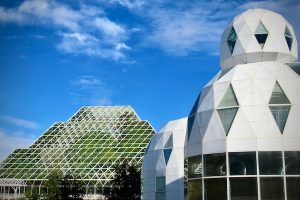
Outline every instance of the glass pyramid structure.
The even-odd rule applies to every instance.
[[[54,170],[59,170],[65,173],[69,172],[84,181],[86,185],[101,188],[108,186],[109,182],[112,178],[114,174],[114,165],[126,159],[130,163],[134,163],[141,167],[142,158],[146,147],[155,131],[148,121],[141,120],[130,106],[101,106],[99,107],[83,107],[72,117],[67,122],[57,123],[52,126],[28,148],[24,149],[17,149],[4,160],[0,166],[0,179],[16,179],[26,181],[27,185],[43,185],[47,179],[49,174]]]

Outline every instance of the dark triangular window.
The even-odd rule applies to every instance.
[[[235,108],[231,108],[219,109],[218,112],[219,116],[223,126],[224,130],[226,134],[226,136],[227,136],[231,126],[234,120],[236,114],[238,110],[238,107],[233,107]]]
[[[225,93],[218,107],[225,107],[238,106],[238,102],[236,98],[235,94],[231,85],[232,84],[230,84]]]
[[[291,106],[289,105],[285,105],[287,106],[269,106],[269,107],[276,122],[281,133],[283,133],[284,129],[288,116],[290,109]]]
[[[286,25],[285,32],[285,37],[287,44],[289,48],[289,50],[291,50],[293,39],[292,35],[288,27]]]
[[[257,27],[255,32],[255,36],[257,40],[261,47],[262,49],[264,46],[268,36],[268,32],[264,25],[263,26],[262,22],[260,22]]]
[[[227,39],[227,43],[231,53],[233,53],[234,48],[236,43],[237,37],[237,35],[234,28],[232,27],[228,37]]]
[[[169,159],[172,152],[172,149],[165,149],[163,150],[166,166],[168,163]]]

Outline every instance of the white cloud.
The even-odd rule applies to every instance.
[[[89,75],[85,75],[85,76],[78,77],[78,79],[72,82],[72,86],[74,87],[73,92],[72,91],[71,95],[73,98],[74,102],[73,103],[75,104],[88,105],[111,105],[112,103],[112,90],[106,83],[101,80]]]
[[[81,3],[78,10],[54,0],[25,0],[22,4],[14,8],[5,8],[0,5],[0,22],[5,23],[17,23],[23,25],[39,25],[52,27],[58,34],[61,40],[57,46],[60,51],[64,53],[75,54],[81,54],[108,59],[112,59],[117,61],[123,59],[127,59],[124,50],[131,48],[116,48],[121,43],[125,44],[128,36],[131,32],[126,30],[124,26],[113,21],[105,16],[105,12],[101,8],[97,8],[94,6]]]
[[[95,26],[95,27],[99,28],[99,30],[104,32],[105,35],[110,35],[114,37],[120,35],[124,34],[125,32],[125,30],[119,25],[106,18],[96,18],[94,22]]]
[[[0,161],[4,159],[17,148],[26,148],[30,146],[34,141],[36,139],[32,138],[26,137],[23,135],[10,135],[0,130]]]
[[[140,8],[147,3],[143,0],[112,0],[109,2],[113,3],[117,3],[128,8],[129,9],[133,9]]]
[[[18,118],[11,116],[0,116],[0,120],[11,124],[15,126],[26,128],[34,129],[38,129],[39,127],[39,125],[35,122],[29,120]]]

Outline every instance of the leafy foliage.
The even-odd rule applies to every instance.
[[[130,164],[125,160],[122,164],[118,165],[115,166],[115,174],[114,178],[111,182],[111,184],[112,188],[110,190],[106,190],[104,195],[109,199],[107,200],[140,200],[141,198],[141,185],[140,172],[134,164]]]

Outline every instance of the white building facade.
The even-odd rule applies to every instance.
[[[143,196],[143,200],[155,200],[153,199],[161,200],[167,199],[178,200],[184,200],[184,153],[186,134],[187,118],[182,119],[176,120],[168,122],[160,131],[153,136],[144,156],[142,172],[143,189],[142,190]]]
[[[188,194],[189,200],[224,200],[229,199],[236,200],[241,199],[282,200],[286,199],[291,200],[300,199],[300,68],[300,64],[296,63],[298,55],[296,37],[292,26],[279,14],[261,9],[251,9],[234,18],[223,33],[221,41],[221,70],[202,90],[188,118],[187,151],[189,172],[188,183]]]
[[[187,199],[194,200],[300,200],[300,63],[298,63],[298,51],[297,40],[292,26],[279,14],[263,9],[250,9],[234,18],[232,22],[226,27],[222,35],[220,58],[221,71],[202,89],[188,117],[187,124],[186,139],[180,138],[180,142],[187,142],[177,152],[180,158],[171,164],[172,170],[180,175],[177,179],[184,178],[184,157],[187,158]],[[157,188],[161,184],[158,177],[165,177],[165,181],[172,176],[167,165],[163,165],[164,160],[163,153],[164,148],[170,134],[163,130],[153,137],[149,146],[150,153],[145,154],[143,166],[144,200],[184,199],[183,195],[177,196],[176,191],[169,191],[174,197],[168,196],[168,191],[164,189],[165,195],[159,195]],[[169,182],[162,181],[167,189]],[[175,136],[172,142],[176,142]],[[176,156],[174,151],[172,157]]]

